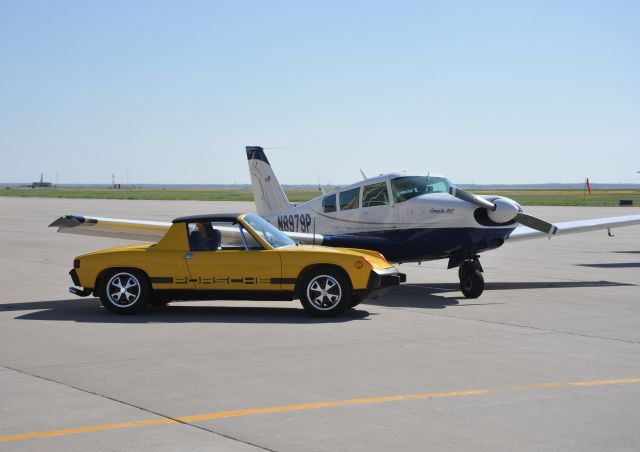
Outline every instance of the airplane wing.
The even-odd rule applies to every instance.
[[[114,238],[138,241],[157,242],[163,237],[172,223],[167,222],[121,219],[72,215],[67,215],[59,218],[50,224],[49,227],[58,227],[58,232],[72,234]],[[283,232],[295,241],[305,244],[322,244],[324,240],[323,235],[319,234],[292,232]],[[232,228],[227,232],[237,232],[237,228]]]
[[[120,219],[71,215],[67,215],[59,218],[49,225],[49,227],[59,227],[57,232],[83,235],[116,238],[130,240],[155,242],[162,238],[171,225],[171,222],[163,222],[136,220]]]
[[[558,229],[554,235],[564,235],[591,231],[596,230],[628,226],[640,224],[640,215],[628,215],[623,216],[563,222],[554,224]],[[508,242],[540,238],[545,238],[549,236],[544,233],[525,226],[519,226],[509,235]]]

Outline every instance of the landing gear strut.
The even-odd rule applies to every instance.
[[[459,270],[460,287],[463,294],[466,298],[478,298],[483,293],[484,287],[484,279],[482,275],[483,270],[479,260],[479,256],[476,255],[466,260],[460,265]]]

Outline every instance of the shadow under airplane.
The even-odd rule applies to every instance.
[[[381,297],[375,300],[367,300],[366,304],[391,307],[404,307],[434,309],[443,309],[449,307],[459,307],[501,304],[506,303],[482,303],[462,298],[462,304],[456,296],[445,297],[440,294],[459,292],[459,285],[455,283],[438,283],[434,284],[404,284],[391,290]],[[490,282],[486,284],[485,291],[516,290],[555,288],[613,287],[618,286],[634,286],[634,284],[606,281],[546,281],[544,282]]]

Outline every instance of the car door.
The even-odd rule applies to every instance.
[[[186,260],[192,282],[197,290],[280,290],[281,262],[280,254],[274,250],[265,250],[251,237],[249,233],[238,224],[229,224],[211,223],[211,229],[220,232],[220,244],[205,250],[199,249],[191,244],[191,250],[186,256]],[[197,229],[188,224],[190,235]]]

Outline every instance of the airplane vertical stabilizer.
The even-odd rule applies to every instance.
[[[262,147],[256,146],[247,146],[246,150],[257,212],[260,216],[267,216],[276,215],[285,211],[292,207],[276,177],[269,163]]]

